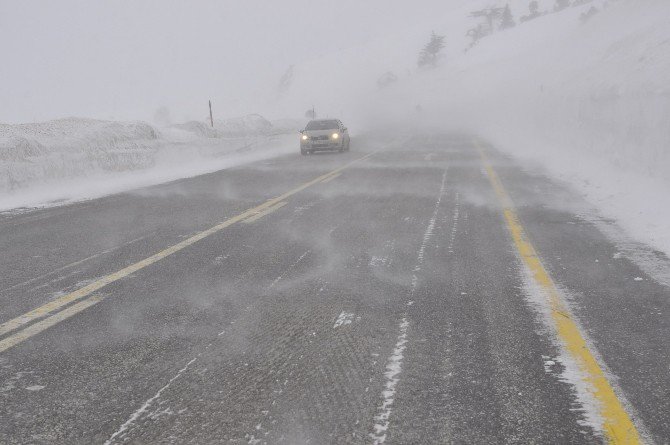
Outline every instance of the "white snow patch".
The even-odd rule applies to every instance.
[[[546,331],[551,334],[552,340],[558,347],[559,351],[558,357],[551,359],[543,355],[543,362],[545,371],[568,383],[574,387],[577,401],[581,408],[584,416],[584,423],[592,428],[597,432],[603,433],[603,420],[601,416],[601,407],[594,395],[592,386],[588,382],[587,377],[557,336],[551,312],[549,297],[544,290],[537,283],[531,271],[524,263],[521,267],[525,293],[526,298],[534,309],[538,311]],[[559,374],[555,372],[553,365],[559,361],[563,367],[563,371]]]
[[[381,257],[376,256],[372,256],[370,259],[368,266],[373,267],[387,266],[389,262],[389,258],[385,256]]]
[[[337,328],[343,326],[351,324],[353,322],[355,318],[355,314],[343,311],[339,315],[336,320],[333,326],[333,328]]]
[[[111,445],[118,438],[123,438],[133,423],[137,421],[151,406],[155,401],[159,399],[162,393],[170,387],[172,383],[180,377],[198,358],[194,358],[178,371],[176,375],[171,378],[166,385],[159,389],[156,394],[144,402],[144,403],[139,409],[135,411],[127,421],[105,441],[105,445]]]
[[[416,264],[413,270],[413,274],[411,279],[410,298],[415,294],[418,283],[418,276],[417,272],[419,272],[424,261],[425,250],[433,234],[440,208],[441,202],[446,190],[446,186],[447,170],[445,169],[442,176],[440,189],[438,195],[431,218],[425,231],[423,236],[422,243],[418,252]]]
[[[31,391],[39,391],[45,388],[47,386],[41,385],[32,385],[27,387],[24,389]]]
[[[219,256],[215,257],[213,261],[211,262],[215,265],[220,265],[222,264],[224,259],[228,258],[228,255],[224,255],[226,256]]]
[[[307,250],[280,275],[275,278],[268,288],[269,289],[270,289],[277,285],[284,277],[284,275],[296,267],[311,251],[312,250]]]
[[[639,242],[631,239],[631,235],[627,234],[622,228],[606,221],[597,215],[590,214],[583,217],[592,223],[614,243],[619,251],[613,255],[613,259],[618,259],[625,258],[631,261],[650,277],[658,283],[666,286],[670,286],[670,259],[663,253]]]
[[[553,372],[553,367],[556,363],[556,361],[550,357],[548,356],[544,356],[543,354],[542,358],[543,360],[543,364],[545,372],[549,374]]]
[[[12,376],[5,380],[2,387],[0,387],[0,392],[7,392],[15,389],[19,383],[21,379],[27,376],[30,377],[35,372],[31,371],[19,371]]]
[[[408,319],[403,318],[399,326],[400,330],[394,350],[387,362],[385,375],[386,379],[385,389],[382,392],[382,404],[378,407],[377,414],[374,418],[375,422],[373,427],[374,432],[369,434],[375,444],[383,444],[386,439],[391,411],[402,366],[407,339],[407,332],[409,325]]]
[[[455,198],[455,205],[453,214],[452,219],[452,225],[448,247],[448,252],[453,254],[453,248],[455,240],[459,218],[460,210],[460,194],[456,191]]]

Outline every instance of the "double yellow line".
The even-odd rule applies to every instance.
[[[564,299],[550,275],[544,267],[536,251],[521,224],[512,201],[478,141],[474,141],[478,150],[489,180],[502,206],[505,221],[521,260],[530,271],[536,283],[544,292],[547,297],[555,330],[559,338],[572,358],[581,369],[592,394],[600,406],[600,414],[603,420],[603,429],[609,442],[615,444],[637,444],[642,443],[641,437],[624,406],[616,394],[605,373],[592,352]]]
[[[270,199],[262,204],[247,210],[212,227],[196,234],[151,256],[101,278],[68,294],[62,296],[26,313],[8,321],[0,324],[0,337],[15,332],[0,341],[0,353],[5,351],[94,305],[103,300],[105,296],[95,293],[106,286],[139,271],[204,239],[238,222],[244,222],[251,223],[280,208],[286,204],[285,200],[301,191],[318,183],[333,179],[344,170],[356,163],[365,160],[376,153],[371,153],[356,159],[338,168],[305,183],[277,197]]]

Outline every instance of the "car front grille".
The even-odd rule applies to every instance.
[[[329,136],[325,135],[323,136],[315,136],[311,138],[314,141],[324,141],[329,139]]]

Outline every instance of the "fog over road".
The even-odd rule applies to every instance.
[[[543,176],[529,173],[487,144],[467,135],[427,134],[381,139],[363,136],[352,140],[351,153],[303,156],[297,154],[104,198],[0,217],[0,444],[176,443],[600,443],[605,441],[669,443],[670,431],[670,289],[655,282],[611,242],[593,222],[553,204],[580,202],[580,198]]]

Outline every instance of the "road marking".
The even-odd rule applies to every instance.
[[[33,324],[15,334],[0,341],[0,353],[24,341],[29,338],[42,332],[60,322],[65,320],[90,307],[101,301],[104,297],[100,295],[94,295],[67,308],[39,322]]]
[[[341,176],[341,173],[336,173],[338,174],[334,174],[322,180],[321,183],[327,183],[335,179],[340,176]]]
[[[603,420],[603,429],[610,444],[637,444],[642,443],[640,435],[626,410],[594,355],[590,350],[584,335],[574,320],[572,313],[550,275],[544,267],[535,249],[521,224],[512,201],[480,144],[476,140],[474,143],[478,150],[489,180],[502,206],[505,221],[521,260],[531,272],[536,283],[547,295],[556,332],[568,352],[586,376],[585,381],[590,387],[593,395],[600,405],[600,414]]]
[[[77,261],[73,262],[44,274],[39,276],[11,286],[0,291],[1,292],[6,292],[21,287],[26,286],[39,280],[50,276],[62,271],[76,266],[106,254],[125,247],[129,245],[144,239],[148,237],[145,236],[143,237],[137,238],[127,242],[117,247],[105,250]],[[0,335],[2,335],[1,330]]]
[[[248,224],[252,223],[265,216],[277,210],[287,204],[287,202],[280,202],[273,206],[257,213],[242,221],[243,223]]]
[[[0,324],[0,336],[18,329],[27,324],[44,317],[76,301],[86,298],[102,288],[149,266],[175,253],[236,223],[244,220],[276,205],[296,194],[320,182],[324,179],[374,155],[375,151],[352,161],[338,168],[302,184],[278,196],[228,219],[208,229],[194,235],[149,257],[106,276],[68,294],[62,296],[26,313],[4,323]],[[10,345],[0,349],[1,353],[45,329],[33,332],[30,328],[26,328],[1,341],[3,345]],[[50,327],[66,318],[68,318],[86,308],[67,312],[68,316],[64,318],[60,317],[54,318],[55,322],[44,326]],[[45,322],[56,316],[54,315],[42,321]],[[26,331],[33,334],[24,335]],[[99,301],[95,301],[92,305]]]

